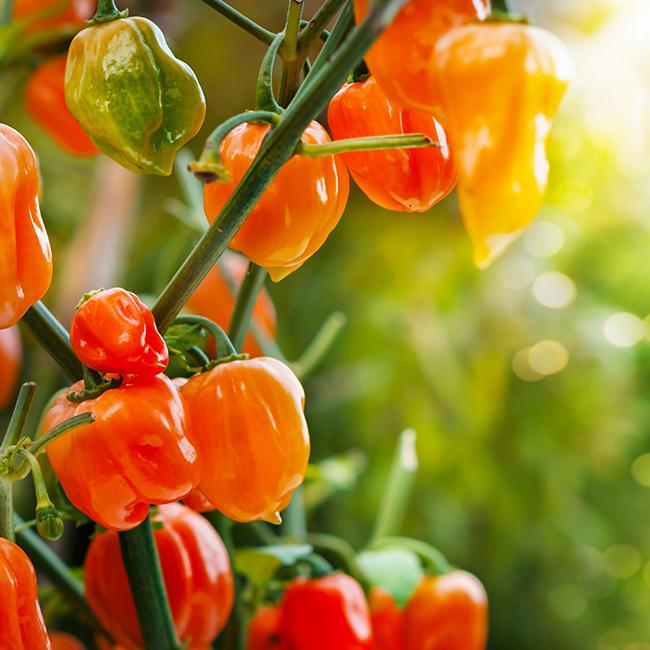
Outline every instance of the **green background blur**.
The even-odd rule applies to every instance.
[[[341,341],[306,387],[315,461],[356,449],[367,458],[354,486],[327,501],[312,517],[316,529],[339,534],[360,547],[369,536],[399,432],[408,426],[417,429],[420,472],[402,533],[436,544],[457,565],[475,572],[485,583],[491,598],[491,649],[650,650],[650,319],[650,38],[650,6],[646,0],[522,1],[514,5],[562,37],[575,55],[578,74],[559,116],[551,141],[552,179],[546,208],[521,240],[486,273],[475,270],[453,196],[425,216],[385,213],[354,190],[346,215],[323,249],[298,272],[270,289],[279,314],[279,341],[289,358],[296,358],[330,312],[341,309],[350,319]],[[77,161],[62,154],[25,115],[20,84],[2,119],[23,131],[40,155],[44,182],[43,213],[55,244],[57,279],[47,301],[65,323],[82,290],[121,283],[144,294],[159,291],[198,234],[172,214],[200,223],[201,216],[179,204],[186,200],[176,179],[137,179],[106,161]],[[209,110],[205,129],[192,145],[196,154],[210,129],[229,115],[253,107],[255,75],[264,49],[255,41],[196,0],[140,2],[140,10],[160,22],[178,55],[194,67],[206,92]],[[243,0],[232,3],[272,29],[282,28],[285,0]],[[32,347],[24,377],[40,379],[42,400],[59,380],[46,356]]]

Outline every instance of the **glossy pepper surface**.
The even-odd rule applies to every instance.
[[[438,42],[435,58],[443,84],[445,110],[447,114],[445,125],[449,130],[459,169],[458,195],[463,219],[474,246],[475,262],[483,268],[503,251],[533,219],[541,207],[548,182],[549,166],[546,154],[546,143],[554,116],[574,71],[571,56],[560,40],[545,30],[525,25],[509,23],[494,23],[462,27],[450,32]]]
[[[70,331],[70,342],[79,359],[89,367],[101,372],[140,375],[156,375],[164,371],[168,365],[169,355],[165,341],[157,329],[153,315],[147,306],[134,294],[121,288],[112,288],[94,293],[79,306],[72,320]]]
[[[43,427],[45,431],[73,416],[92,411],[96,419],[94,423],[77,428],[54,440],[47,447],[48,458],[70,501],[90,518],[109,530],[128,530],[140,524],[147,516],[150,505],[173,502],[185,496],[198,483],[199,467],[196,451],[188,436],[185,406],[176,387],[164,374],[151,378],[130,377],[120,387],[106,391],[97,398],[78,403],[69,402],[67,395],[84,388],[81,381],[59,394],[45,416]]]
[[[7,329],[0,330],[0,409],[6,408],[10,403],[15,393],[20,370],[22,355],[22,349],[20,336],[18,328],[15,326]]]
[[[425,148],[399,149],[347,153],[341,155],[354,179],[364,193],[375,203],[386,209],[405,212],[422,212],[428,210],[452,191],[456,182],[455,166],[444,129],[432,116],[426,113],[404,108],[388,99],[374,77],[369,77],[366,81],[346,84],[330,102],[328,114],[328,123],[335,139],[404,134],[423,134],[439,146]]]
[[[64,633],[57,632],[51,634],[50,638],[52,650],[86,650],[85,646],[81,642],[71,635]]]
[[[408,0],[395,18],[366,55],[368,67],[388,96],[406,107],[439,115],[441,95],[439,73],[435,65],[435,48],[440,37],[452,28],[487,18],[490,11],[490,0]],[[371,0],[354,0],[355,17],[359,23],[365,18],[372,4]],[[481,96],[478,91],[475,96],[479,103]]]
[[[183,385],[181,391],[188,409],[192,434],[201,459],[203,473],[197,490],[211,505],[233,520],[242,522],[261,520],[279,523],[280,513],[289,503],[291,495],[304,479],[310,451],[309,435],[303,411],[305,391],[289,367],[276,359],[261,357],[255,359],[226,362],[201,375],[196,375]]]
[[[43,29],[69,25],[73,27],[82,26],[85,21],[91,18],[96,7],[94,0],[14,0],[13,9],[13,19],[33,19],[29,26],[28,32],[37,31]]]
[[[230,244],[231,248],[241,252],[257,264],[266,268],[274,281],[279,281],[297,269],[320,248],[339,221],[346,206],[349,193],[349,177],[344,165],[334,157],[310,158],[296,155],[285,165],[271,183]],[[206,183],[204,197],[205,212],[209,222],[214,220],[252,163],[269,129],[268,125],[246,123],[234,128],[221,143],[221,159],[231,179],[227,182]],[[319,123],[312,122],[301,137],[305,144],[322,144],[330,141],[329,135]]]
[[[370,591],[369,602],[373,635],[373,650],[405,650],[403,613],[389,592],[379,587],[375,587]]]
[[[233,579],[227,552],[218,534],[204,518],[179,504],[162,505],[152,520],[162,525],[154,527],[154,535],[176,631],[181,641],[192,641],[190,648],[198,650],[211,642],[225,626],[233,605]],[[97,534],[91,543],[85,562],[85,587],[89,604],[99,620],[113,636],[116,641],[130,650],[141,648],[143,643],[137,616],[122,559],[118,534],[111,532]]]
[[[25,312],[47,292],[52,276],[52,260],[50,244],[40,212],[39,195],[40,182],[36,157],[28,142],[16,131],[7,125],[0,124],[0,329],[9,327],[21,319]]]
[[[69,49],[65,85],[66,100],[71,112],[100,149],[127,168],[136,172],[167,175],[171,173],[176,151],[198,133],[205,116],[205,102],[202,90],[192,70],[184,63],[175,58],[158,27],[146,18],[134,17],[115,20],[87,27],[74,38]]]
[[[0,650],[50,650],[51,646],[38,600],[36,575],[30,560],[17,545],[5,539],[0,538],[0,628],[3,632],[0,636]]]
[[[335,574],[314,579],[298,578],[287,587],[284,596],[282,625],[289,648],[294,650],[370,650],[372,646],[372,635],[369,611],[365,596],[359,584],[352,578],[344,574]]]
[[[235,293],[241,284],[247,272],[248,264],[244,258],[228,251],[221,258],[220,263],[213,267],[188,301],[187,306],[193,313],[209,318],[227,331],[231,321],[235,305],[235,299],[234,294],[220,265],[222,262],[234,283]],[[267,291],[262,289],[255,303],[253,314],[253,322],[263,335],[271,339],[275,338],[277,328],[276,323],[276,312],[272,301]],[[255,356],[260,356],[262,351],[252,332],[247,335],[242,348],[242,352]]]
[[[423,579],[410,599],[404,611],[404,627],[407,650],[484,650],[487,638],[487,598],[484,587],[477,578],[467,572],[455,571],[447,574]]]
[[[98,153],[97,147],[93,143],[70,112],[65,101],[64,86],[65,71],[67,56],[63,55],[51,59],[37,68],[28,81],[26,89],[26,100],[28,110],[34,119],[55,141],[64,150],[74,155],[83,156],[91,156]]]
[[[283,640],[281,627],[282,609],[278,604],[260,607],[250,622],[248,632],[246,650],[287,650]]]

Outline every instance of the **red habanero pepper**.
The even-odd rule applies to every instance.
[[[36,574],[29,558],[17,545],[5,539],[0,539],[0,631],[0,650],[50,650],[51,646],[38,600]]]
[[[119,287],[100,291],[92,295],[79,306],[72,320],[70,332],[71,345],[81,361],[89,367],[102,372],[152,376],[163,372],[167,367],[169,355],[164,339],[158,331],[151,310],[134,294]]]
[[[47,454],[53,469],[70,501],[81,511],[106,529],[119,531],[132,529],[146,518],[151,504],[157,505],[176,501],[190,492],[197,484],[200,470],[196,451],[188,435],[185,406],[174,383],[163,375],[152,378],[129,377],[119,387],[105,391],[98,397],[79,403],[69,401],[67,394],[83,389],[83,383],[79,382],[57,396],[45,416],[43,427],[45,432],[68,418],[87,412],[94,413],[95,423],[79,427],[52,441],[47,447]]]
[[[69,111],[65,100],[64,87],[65,68],[67,56],[62,55],[51,59],[37,68],[28,81],[26,89],[26,101],[28,110],[34,119],[57,143],[61,148],[74,155],[81,156],[91,156],[97,154],[98,150]]]
[[[22,356],[21,340],[18,328],[15,326],[7,329],[0,329],[0,368],[3,370],[0,373],[0,409],[6,408],[10,403],[15,391],[19,375]]]
[[[286,646],[283,641],[281,631],[282,608],[278,605],[267,605],[259,608],[249,624],[246,650],[286,650]]]
[[[405,212],[424,212],[444,198],[452,191],[456,183],[455,165],[443,127],[429,114],[404,108],[387,98],[374,77],[369,77],[366,81],[346,84],[330,102],[328,114],[328,122],[335,139],[357,138],[361,137],[421,133],[438,145],[434,147],[357,152],[351,152],[341,155],[355,181],[370,200],[387,209]]]
[[[75,27],[82,27],[85,21],[92,17],[96,7],[94,0],[14,0],[13,13],[13,19],[31,18],[37,14],[41,15],[37,21],[29,25],[28,32],[68,25]]]
[[[226,624],[233,605],[233,577],[227,552],[221,539],[212,526],[202,517],[180,504],[162,505],[152,521],[162,524],[154,529],[154,536],[160,559],[165,584],[176,631],[181,642],[191,640],[190,648],[198,650],[213,641]],[[89,603],[97,617],[117,642],[131,650],[142,648],[142,636],[125,569],[123,565],[118,535],[113,532],[99,533],[91,543],[85,562],[85,587]]]
[[[370,591],[369,602],[373,635],[373,650],[405,650],[403,613],[389,592],[379,587],[375,587]]]
[[[51,634],[50,638],[52,650],[86,650],[84,645],[74,637],[68,634],[59,632],[56,632]]]
[[[7,328],[19,321],[27,310],[45,294],[49,287],[52,275],[52,260],[50,244],[42,219],[39,206],[39,193],[40,181],[36,157],[28,142],[16,131],[7,125],[0,124],[0,231],[3,235],[0,239],[0,329]]]
[[[484,650],[487,638],[487,597],[484,587],[476,577],[463,571],[454,571],[447,574],[423,579],[411,597],[404,611],[404,625],[407,650]]]
[[[296,155],[278,173],[231,242],[231,248],[244,254],[257,264],[266,268],[274,281],[279,281],[300,267],[322,246],[341,218],[349,195],[349,177],[344,165],[333,156],[312,158]],[[209,222],[214,221],[255,158],[270,127],[266,125],[246,123],[234,128],[221,143],[221,159],[231,178],[228,182],[213,182],[205,184],[204,197],[205,212]],[[303,133],[302,140],[304,144],[322,144],[330,141],[330,137],[320,124],[312,122]]]

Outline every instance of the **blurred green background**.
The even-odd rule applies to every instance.
[[[514,5],[562,37],[573,51],[579,73],[559,116],[551,141],[552,181],[547,203],[533,227],[486,273],[475,270],[453,196],[428,214],[413,216],[384,212],[354,190],[346,216],[321,251],[297,273],[270,289],[279,314],[279,342],[290,358],[296,358],[330,312],[341,309],[350,321],[336,349],[306,386],[315,461],[358,448],[367,458],[354,487],[323,504],[311,519],[316,529],[339,534],[360,547],[369,536],[399,431],[409,426],[417,429],[420,471],[403,532],[435,544],[457,565],[475,572],[485,583],[491,599],[491,649],[650,650],[650,318],[650,6],[646,0],[522,0]],[[137,178],[106,161],[78,161],[61,154],[25,113],[19,85],[2,119],[25,133],[40,155],[44,183],[43,212],[55,245],[58,278],[47,301],[65,323],[83,290],[120,283],[144,294],[159,291],[198,234],[174,217],[184,196],[176,179]],[[179,55],[195,69],[207,94],[209,114],[203,133],[192,143],[196,154],[208,132],[224,118],[253,106],[255,75],[264,50],[258,43],[197,1],[140,2],[140,12],[157,18]],[[282,27],[285,0],[242,0],[232,3],[274,30]],[[42,400],[59,380],[46,356],[32,347],[24,377],[40,379]]]

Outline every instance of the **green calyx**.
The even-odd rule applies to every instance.
[[[55,541],[62,537],[64,530],[64,524],[63,519],[52,503],[48,507],[36,509],[36,527],[38,532],[41,537],[49,541]]]
[[[97,11],[93,18],[86,23],[90,26],[108,22],[122,18],[126,18],[129,14],[128,9],[120,11],[113,0],[98,0],[98,6]]]

